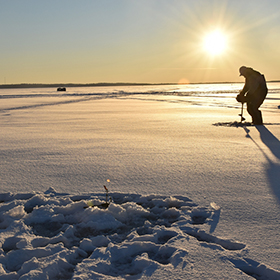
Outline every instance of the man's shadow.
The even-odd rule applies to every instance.
[[[247,134],[246,136],[251,138],[253,142],[257,145],[264,155],[268,163],[268,166],[266,171],[270,186],[274,194],[278,200],[279,205],[280,203],[280,170],[280,164],[272,161],[262,149],[258,145],[251,137],[249,134],[249,130],[245,126],[244,129],[245,130]],[[259,131],[262,142],[268,147],[277,160],[280,160],[280,141],[264,126],[256,126],[256,129]]]
[[[264,126],[256,126],[256,129],[259,131],[262,142],[266,145],[275,156],[280,160],[280,141]]]

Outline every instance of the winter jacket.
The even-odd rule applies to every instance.
[[[267,94],[267,89],[265,77],[260,73],[251,68],[247,68],[245,78],[245,84],[243,88],[240,93],[240,96],[244,96],[246,93],[246,101],[249,102],[255,99],[260,100],[264,100]]]

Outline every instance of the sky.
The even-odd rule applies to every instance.
[[[47,0],[0,0],[0,84],[35,83],[96,83],[100,82],[171,83],[224,82],[243,82],[245,78],[239,77],[238,68],[243,65],[254,68],[264,74],[267,80],[280,80],[280,0],[272,0],[140,0],[136,1],[130,0]],[[213,29],[222,32],[227,43],[224,51],[212,56],[203,46],[204,39]]]

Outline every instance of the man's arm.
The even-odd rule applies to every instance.
[[[246,78],[245,84],[243,88],[240,92],[239,94],[240,96],[244,96],[247,91],[249,90],[247,80]]]

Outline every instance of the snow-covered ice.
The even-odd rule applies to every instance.
[[[43,193],[34,192],[23,194],[4,193],[0,195],[1,205],[0,241],[2,245],[0,258],[1,268],[1,279],[71,279],[124,279],[155,278],[162,273],[174,279],[180,279],[183,275],[191,279],[213,278],[218,279],[248,279],[247,275],[255,275],[259,278],[278,279],[280,272],[246,257],[247,253],[246,244],[237,241],[219,237],[208,232],[217,222],[215,216],[220,215],[218,206],[200,207],[188,198],[181,196],[139,195],[135,194],[115,193],[111,194],[112,200],[108,207],[101,206],[105,201],[105,194],[71,195],[57,192],[52,188]]]
[[[52,89],[33,89],[1,91],[0,120],[1,131],[0,144],[0,279],[220,279],[280,279],[279,240],[280,210],[280,145],[279,88],[274,83],[262,108],[265,125],[257,128],[248,124],[236,125],[240,108],[234,99],[240,85],[222,85],[211,92],[211,86],[192,86],[187,90],[182,86],[157,87],[143,92],[143,88],[101,89],[97,92],[84,92],[90,89],[73,89],[65,94],[57,93]],[[108,188],[112,200],[108,207],[104,207],[106,196],[103,184]],[[245,113],[246,121],[250,121],[250,117]]]

